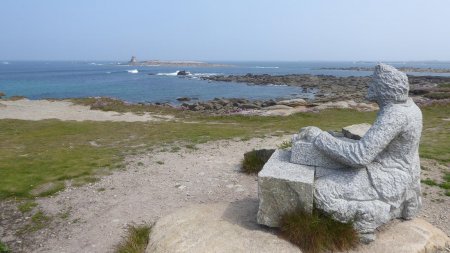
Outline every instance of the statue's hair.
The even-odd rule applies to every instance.
[[[408,97],[409,87],[408,78],[406,74],[389,65],[384,64],[380,63],[375,68],[373,76],[373,81],[376,83],[374,87],[379,98],[385,101],[402,102],[406,101]]]

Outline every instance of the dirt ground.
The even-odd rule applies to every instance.
[[[115,244],[119,242],[124,235],[129,224],[152,223],[160,217],[180,208],[198,203],[231,202],[246,199],[257,199],[257,179],[255,175],[247,175],[240,172],[240,164],[244,152],[262,148],[274,148],[289,136],[282,137],[257,138],[246,141],[233,140],[212,142],[200,145],[195,149],[183,148],[176,152],[157,152],[128,157],[126,169],[104,176],[100,181],[76,188],[70,188],[52,197],[38,199],[39,208],[51,218],[50,225],[36,232],[21,237],[14,234],[15,230],[30,219],[20,213],[12,201],[0,203],[2,212],[2,241],[13,245],[14,250],[21,252],[111,252]],[[450,235],[450,226],[447,209],[450,205],[450,197],[442,195],[443,191],[436,187],[423,185],[424,195],[423,210],[420,216]],[[449,170],[444,166],[440,166],[430,161],[425,161],[424,179],[428,177],[438,180],[442,175],[442,170]]]

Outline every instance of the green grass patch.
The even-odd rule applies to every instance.
[[[262,137],[277,132],[289,134],[297,132],[301,127],[313,125],[326,130],[337,130],[348,125],[364,122],[373,122],[376,112],[359,112],[351,110],[327,110],[319,113],[301,113],[288,116],[272,116],[268,117],[239,115],[225,116],[211,116],[185,113],[190,119],[188,124],[178,121],[144,122],[97,122],[87,121],[83,122],[51,120],[33,121],[11,120],[0,120],[0,200],[11,197],[28,198],[33,197],[32,191],[50,183],[60,187],[48,194],[61,190],[66,181],[71,181],[74,186],[97,181],[99,170],[103,173],[111,169],[124,169],[123,159],[126,155],[144,152],[153,148],[180,143],[188,143],[192,145],[222,139]],[[444,120],[450,115],[449,106],[434,106],[423,109],[424,117],[424,128],[420,150],[422,156],[445,163],[450,162],[450,124]],[[93,140],[97,144],[92,146]]]
[[[423,96],[431,99],[438,99],[436,100],[442,99],[446,99],[450,98],[450,92],[431,92],[433,93],[428,93]]]
[[[273,149],[261,149],[259,150],[253,150],[244,154],[244,158],[242,162],[242,170],[244,173],[251,174],[255,174],[259,172],[263,167],[275,150]]]
[[[18,206],[19,211],[23,213],[27,213],[33,210],[38,204],[36,202],[32,201],[27,201],[19,205]]]
[[[283,237],[301,248],[303,252],[310,253],[345,251],[353,248],[358,244],[359,240],[358,236],[351,223],[341,223],[324,214],[320,213],[318,210],[314,210],[311,214],[298,209],[297,211],[283,215],[280,222],[280,229],[282,237]]]
[[[30,223],[25,225],[16,232],[19,234],[25,234],[35,232],[44,228],[48,225],[51,219],[52,218],[48,216],[43,212],[39,210],[38,212],[31,216]]]
[[[437,86],[440,88],[450,88],[450,83],[442,83]]]
[[[0,253],[9,253],[11,252],[7,246],[2,242],[0,240]]]
[[[127,235],[123,239],[115,248],[114,253],[144,253],[149,241],[149,235],[151,230],[151,226],[147,225],[142,225],[138,226],[129,226],[127,231]]]
[[[428,178],[424,180],[421,180],[421,182],[427,185],[432,186],[436,186],[439,184],[433,180],[429,178]]]
[[[449,174],[448,172],[444,174],[443,178],[443,182],[439,184],[439,187],[446,190],[450,190],[450,172]]]

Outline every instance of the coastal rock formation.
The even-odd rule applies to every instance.
[[[358,102],[365,102],[365,93],[371,81],[371,77],[356,77],[352,76],[346,77],[339,77],[327,75],[290,74],[288,75],[274,75],[262,74],[256,75],[251,73],[244,75],[230,75],[226,76],[222,75],[208,76],[202,77],[202,79],[211,81],[232,82],[246,83],[256,85],[284,85],[300,87],[307,90],[311,90],[315,92],[314,102],[318,103],[351,100]],[[412,95],[417,90],[427,90],[428,93],[442,93],[430,97],[429,99],[450,99],[450,87],[447,86],[450,82],[450,77],[438,76],[408,76],[410,82]]]

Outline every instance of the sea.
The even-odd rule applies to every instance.
[[[132,102],[168,103],[179,104],[177,98],[186,97],[201,101],[217,98],[277,99],[306,98],[313,96],[312,92],[301,88],[282,85],[268,85],[264,86],[229,82],[218,82],[203,80],[203,76],[223,75],[267,74],[271,75],[302,74],[343,76],[367,76],[373,73],[368,71],[338,70],[323,69],[326,68],[367,67],[373,67],[377,62],[219,62],[231,66],[221,67],[176,67],[154,66],[129,66],[126,62],[94,61],[0,61],[0,91],[9,96],[24,96],[30,99],[96,97],[110,97]],[[450,62],[386,62],[397,67],[450,69]],[[450,73],[407,73],[413,75],[450,76]],[[189,76],[178,76],[177,72],[183,70],[190,72]]]

